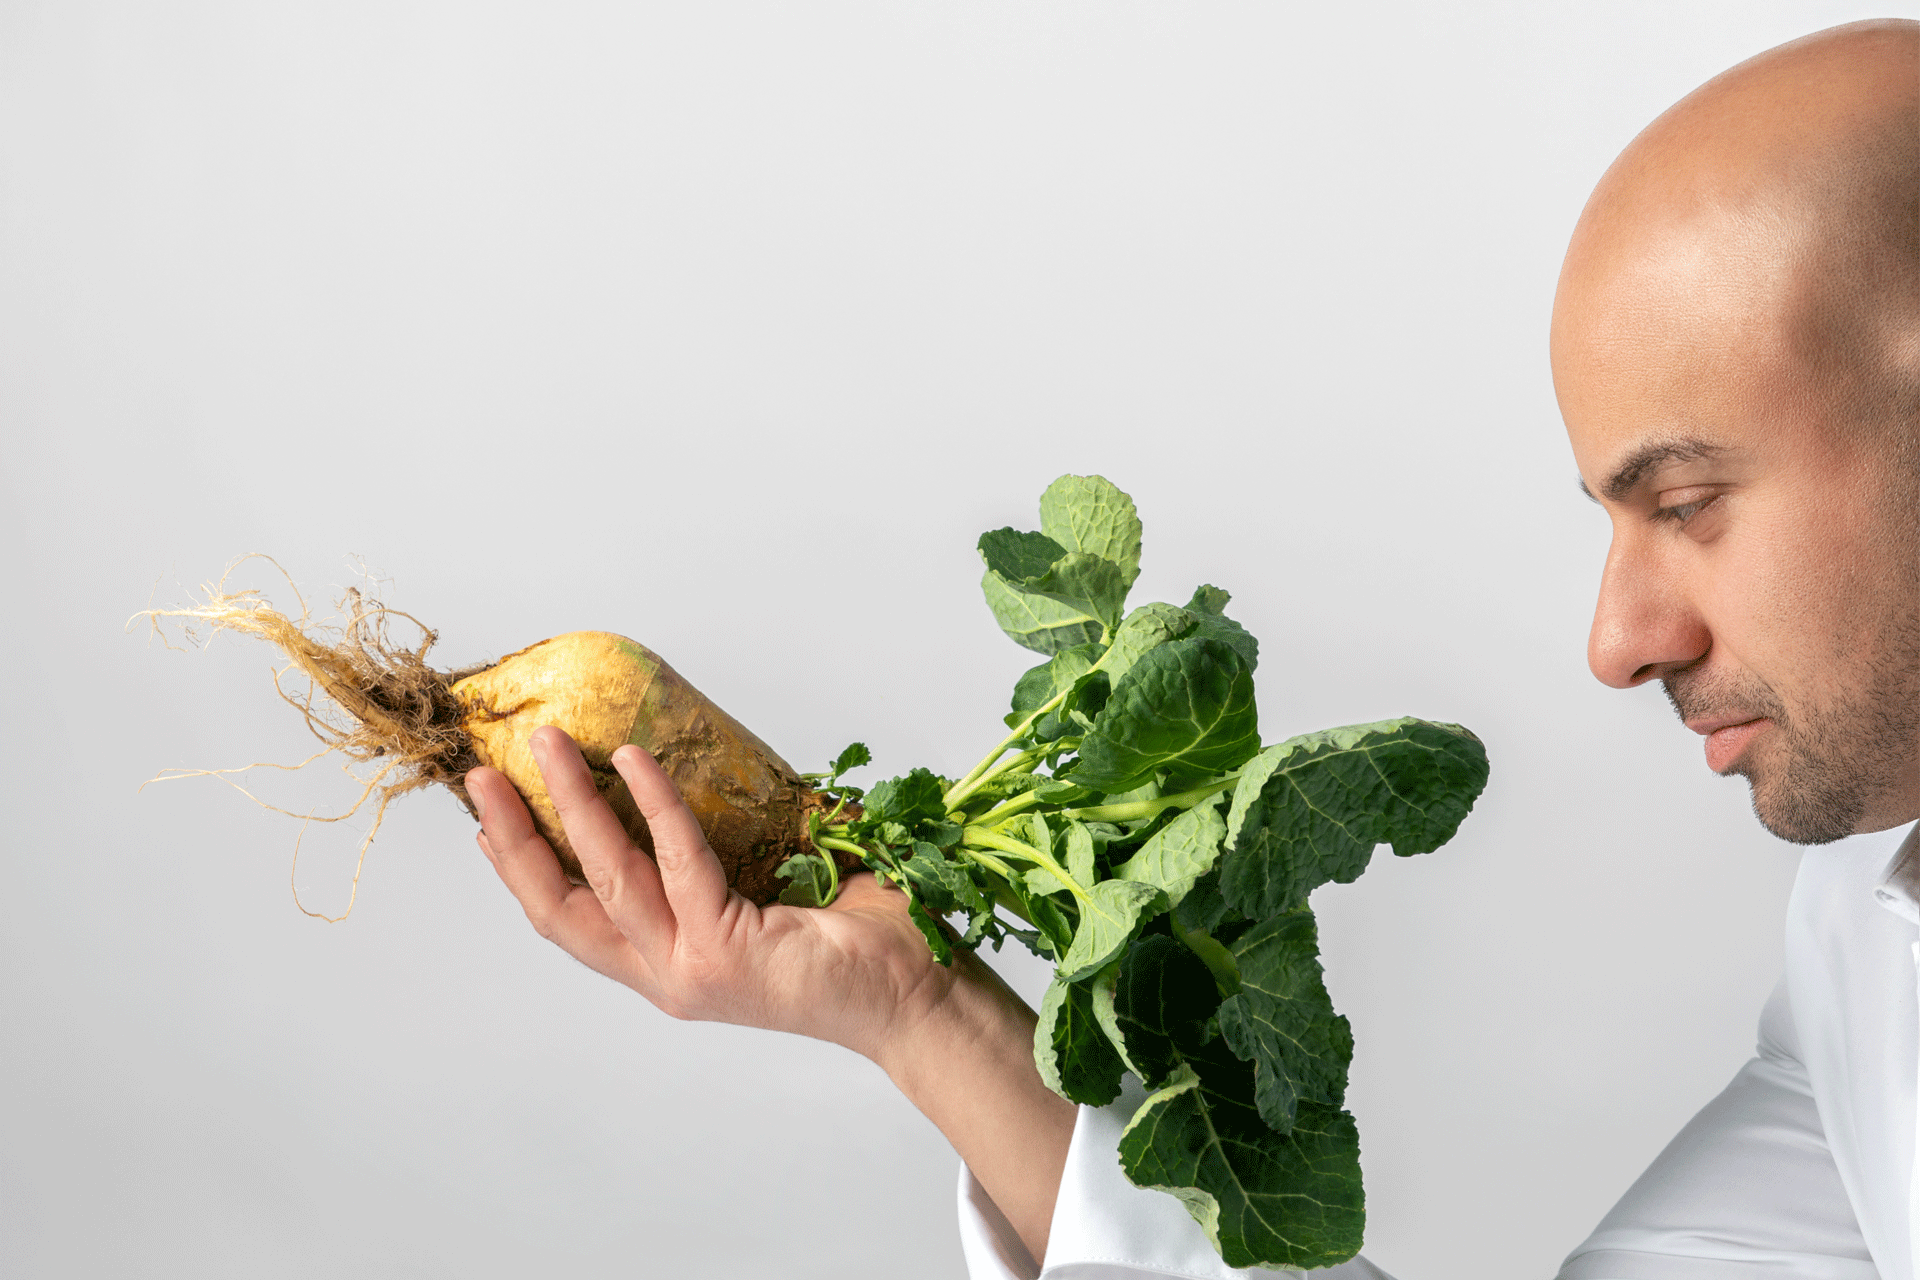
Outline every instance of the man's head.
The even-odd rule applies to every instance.
[[[1709,766],[1750,779],[1759,818],[1780,837],[1814,844],[1920,817],[1920,23],[1885,21],[1835,28],[1765,53],[1709,82],[1650,125],[1604,175],[1575,229],[1556,299],[1552,339],[1555,383],[1585,489],[1606,509],[1614,529],[1588,651],[1594,674],[1618,688],[1660,679],[1687,725],[1706,735]]]

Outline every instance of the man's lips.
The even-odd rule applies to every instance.
[[[1771,723],[1766,717],[1739,719],[1728,717],[1708,718],[1687,721],[1689,728],[1705,736],[1705,755],[1708,766],[1714,773],[1724,773],[1734,765],[1756,735]]]

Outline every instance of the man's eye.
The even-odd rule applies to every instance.
[[[1671,522],[1683,526],[1702,510],[1718,499],[1719,494],[1700,497],[1694,500],[1656,509],[1653,513],[1654,520]]]

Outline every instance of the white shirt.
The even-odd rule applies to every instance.
[[[1678,1135],[1562,1267],[1558,1280],[1920,1280],[1916,1251],[1916,1093],[1920,1075],[1920,830],[1920,825],[1811,849],[1804,855],[1788,908],[1785,975],[1761,1015],[1757,1055]],[[1080,1107],[1056,1206],[1044,1269],[1036,1266],[999,1210],[963,1166],[959,1193],[962,1240],[972,1280],[1257,1280],[1310,1274],[1226,1267],[1177,1200],[1131,1186],[1117,1165],[1117,1138],[1144,1096],[1131,1078],[1121,1098],[1106,1108]],[[1388,1280],[1362,1258],[1310,1275],[1325,1280]]]

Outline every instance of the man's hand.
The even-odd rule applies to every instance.
[[[934,963],[925,942],[907,916],[905,895],[879,885],[869,873],[850,877],[835,904],[824,910],[756,906],[731,890],[697,823],[658,764],[637,746],[622,747],[612,758],[654,834],[655,858],[637,849],[598,792],[577,746],[559,729],[543,728],[532,735],[532,750],[591,887],[570,884],[509,782],[491,768],[469,773],[468,787],[484,815],[479,843],[540,934],[592,968],[632,988],[675,1018],[729,1022],[786,1031],[831,1041],[876,1059],[895,1026],[921,1020],[949,994],[956,975]]]
[[[637,746],[623,746],[611,757],[653,833],[654,857],[636,848],[597,790],[578,747],[560,730],[547,726],[532,735],[532,750],[590,887],[571,884],[510,783],[497,771],[482,767],[467,774],[467,789],[482,814],[481,847],[538,932],[584,964],[632,988],[674,1018],[729,1022],[797,1033],[843,1045],[875,1061],[950,1140],[1039,1260],[1042,1256],[1074,1116],[1073,1106],[1045,1089],[1032,1062],[1033,1012],[976,956],[958,951],[951,969],[937,965],[907,913],[905,895],[864,873],[848,878],[831,908],[758,907],[732,891],[697,822],[657,763]]]

